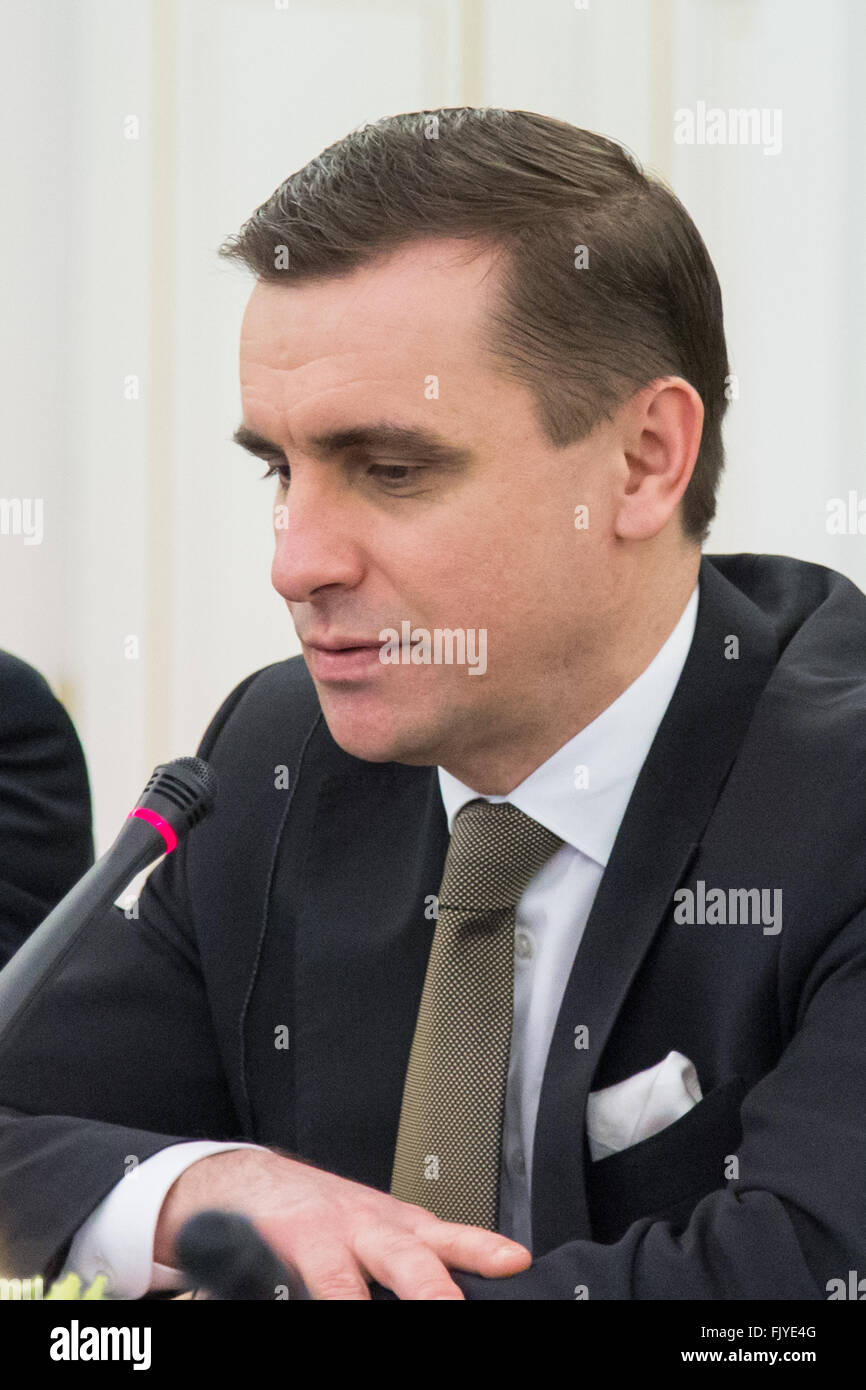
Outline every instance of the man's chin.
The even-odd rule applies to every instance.
[[[347,718],[345,710],[329,708],[329,701],[325,700],[321,702],[324,718],[332,738],[343,751],[358,759],[377,763],[392,762],[423,766],[435,765],[437,758],[431,742],[420,729],[395,729],[386,711],[381,712],[379,718]]]

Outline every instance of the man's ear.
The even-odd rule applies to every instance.
[[[675,512],[692,476],[700,444],[704,415],[703,403],[697,391],[682,377],[659,378],[637,393],[622,409],[624,477],[615,510],[614,528],[617,538],[627,540],[647,540],[660,533]]]

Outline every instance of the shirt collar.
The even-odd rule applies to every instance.
[[[605,867],[639,772],[679,680],[695,632],[699,587],[697,583],[673,631],[646,669],[601,714],[536,769],[507,796],[492,795],[482,798],[493,802],[508,801],[600,865]],[[480,795],[440,766],[437,773],[450,834],[455,816],[462,806]]]

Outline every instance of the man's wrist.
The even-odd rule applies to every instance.
[[[275,1158],[270,1149],[250,1144],[207,1155],[192,1163],[179,1174],[167,1192],[158,1215],[153,1240],[153,1263],[174,1268],[174,1244],[181,1227],[190,1216],[210,1205],[224,1206],[225,1202],[220,1190],[222,1184],[215,1179],[215,1167],[220,1173],[234,1169],[246,1160],[240,1156],[254,1154],[259,1158]]]

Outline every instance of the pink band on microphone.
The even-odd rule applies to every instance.
[[[129,813],[128,818],[140,818],[152,825],[164,838],[166,845],[166,851],[171,852],[177,846],[177,836],[169,823],[152,810],[142,807],[136,807]]]

